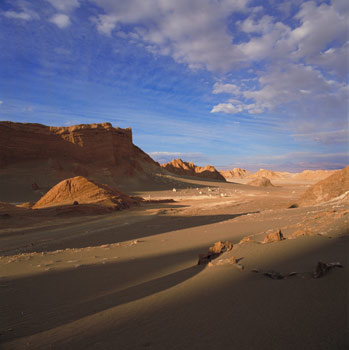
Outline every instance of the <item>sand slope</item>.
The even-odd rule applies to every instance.
[[[349,189],[349,165],[343,169],[337,171],[325,179],[317,183],[308,189],[300,199],[297,204],[304,205],[311,205],[320,203],[325,202],[340,196],[346,193]]]

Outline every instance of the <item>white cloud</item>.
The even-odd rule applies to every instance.
[[[344,14],[336,10],[336,6],[328,5],[324,3],[318,6],[313,2],[307,2],[301,5],[301,9],[295,18],[301,21],[301,25],[293,30],[290,35],[289,40],[290,44],[294,44],[296,48],[295,56],[300,57],[310,57],[314,55],[319,55],[326,47],[330,43],[335,40],[342,44],[344,44],[347,40],[347,19]]]
[[[232,44],[232,35],[227,28],[227,19],[234,11],[242,11],[246,9],[247,0],[240,0],[236,1],[224,0],[217,2],[206,0],[194,0],[190,1],[182,0],[175,1],[163,0],[153,0],[149,1],[137,0],[130,0],[126,2],[117,2],[109,0],[93,0],[96,4],[103,8],[104,13],[94,18],[98,31],[103,34],[111,35],[113,30],[122,25],[133,24],[138,26],[138,33],[141,39],[146,42],[153,53],[170,55],[178,62],[187,64],[192,68],[206,68],[210,70],[223,69],[228,69],[232,66],[233,62],[242,61],[244,57]]]
[[[80,6],[79,0],[45,0],[48,2],[60,12],[70,12]]]
[[[218,82],[214,84],[213,91],[214,94],[225,93],[227,93],[235,95],[240,95],[241,93],[240,89],[237,85],[233,84],[226,84],[218,83]]]
[[[0,101],[0,105],[4,104],[3,103],[3,101]]]
[[[256,21],[253,17],[253,16],[249,17],[242,22],[240,24],[240,28],[243,32],[250,33],[266,33],[271,31],[273,27],[273,23],[272,25],[273,20],[271,16],[265,15],[258,21]]]
[[[275,112],[279,113],[280,125],[291,127],[299,132],[319,132],[340,127],[347,130],[348,126],[348,86],[344,83],[326,79],[320,71],[308,65],[300,64],[287,64],[287,65],[271,67],[269,71],[261,74],[259,81],[259,88],[241,90],[237,85],[230,89],[228,84],[215,84],[212,92],[230,92],[233,97],[239,94],[238,99],[230,100],[226,103],[220,103],[212,108],[211,113],[228,113],[233,114],[244,112],[251,114],[257,114]],[[323,142],[324,137],[313,137],[314,141]],[[281,117],[287,108],[288,121]],[[328,138],[328,142],[334,140],[334,138]]]
[[[216,113],[221,112],[229,114],[234,114],[242,112],[244,109],[242,105],[242,104],[235,105],[232,103],[222,103],[217,105],[212,108],[211,113]]]
[[[70,19],[67,15],[63,14],[56,14],[50,18],[50,22],[54,23],[55,24],[60,28],[62,29],[67,27],[71,24]]]
[[[40,18],[38,14],[33,10],[31,8],[31,4],[26,1],[18,1],[16,4],[20,11],[9,10],[1,13],[4,16],[11,19],[18,19],[28,21],[32,20],[36,20]]]

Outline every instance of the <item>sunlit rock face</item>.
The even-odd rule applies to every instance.
[[[175,159],[170,162],[165,164],[162,164],[161,167],[171,172],[179,175],[199,177],[204,178],[225,181],[225,179],[213,166],[207,165],[204,167],[197,166],[192,162],[185,162],[180,159]]]

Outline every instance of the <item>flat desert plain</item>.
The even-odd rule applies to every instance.
[[[123,187],[120,191],[142,197],[149,201],[126,210],[96,214],[92,211],[70,210],[57,212],[54,208],[33,210],[2,204],[0,222],[0,333],[1,349],[9,349],[283,349],[344,350],[348,344],[349,218],[348,200],[343,197],[314,206],[290,208],[312,183],[308,182],[279,182],[273,187],[255,187],[234,182],[220,182],[166,174],[162,186],[144,186],[144,191]],[[207,254],[210,246],[219,241],[231,241],[232,249],[225,249],[207,264],[198,264],[199,254]],[[272,242],[264,239],[267,234],[275,235],[280,229],[283,239]]]

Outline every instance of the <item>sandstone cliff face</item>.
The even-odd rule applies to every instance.
[[[349,191],[349,165],[343,169],[337,171],[325,179],[317,183],[309,188],[302,196],[297,204],[303,206],[310,205],[314,205],[328,201],[338,197],[344,194]]]
[[[122,165],[129,171],[134,167],[137,167],[137,162],[142,160],[156,164],[153,160],[132,143],[132,133],[131,129],[114,128],[110,123],[79,125],[68,127],[50,127],[39,124],[29,124],[6,122],[0,122],[0,166],[4,166],[21,161],[44,159],[67,160],[73,160],[86,166],[99,166],[112,167]]]
[[[4,122],[0,122],[0,193],[3,198],[11,198],[11,201],[17,201],[17,197],[25,201],[37,198],[61,180],[80,175],[96,181],[118,187],[120,182],[141,180],[160,169],[159,165],[140,149],[133,144],[131,129],[114,128],[110,123],[79,125],[67,127],[51,127],[39,124]],[[34,191],[34,196],[14,196],[14,192],[25,193],[29,187],[31,190],[34,183],[42,190]]]
[[[171,172],[179,175],[199,177],[201,178],[212,179],[223,181],[225,181],[225,178],[212,166],[208,165],[204,167],[200,167],[191,162],[185,162],[180,159],[175,159],[170,162],[166,164],[162,164],[161,167]]]

